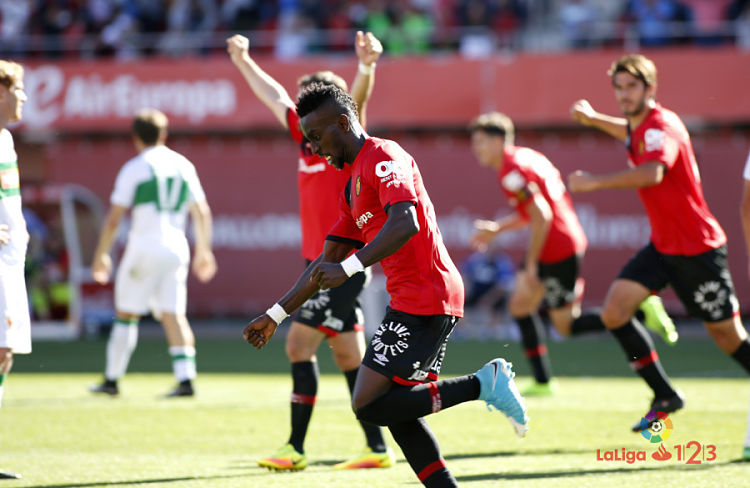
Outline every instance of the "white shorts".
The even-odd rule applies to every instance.
[[[24,274],[24,267],[23,262],[15,265],[0,265],[0,348],[9,348],[13,353],[22,354],[27,354],[31,352],[31,342],[30,319],[27,292]]]
[[[152,243],[135,245],[131,241],[128,245],[118,268],[115,284],[115,307],[118,312],[145,315],[151,310],[157,318],[161,313],[170,313],[183,316],[186,312],[188,264],[189,266],[189,249],[186,242],[184,248],[174,248]]]

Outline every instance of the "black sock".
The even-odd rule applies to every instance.
[[[611,331],[626,353],[632,369],[640,375],[654,392],[656,399],[668,398],[676,394],[670,383],[668,378],[659,361],[658,356],[650,337],[641,324],[632,318],[627,324]]]
[[[641,323],[643,323],[645,319],[645,314],[640,308],[635,311],[634,316],[637,321]]]
[[[365,421],[359,420],[366,437],[367,444],[373,452],[377,452],[381,453],[386,451],[386,447],[381,428],[377,425]],[[344,375],[347,381],[350,393],[353,393],[357,375],[359,368],[349,371],[345,371]]]
[[[519,326],[524,353],[531,365],[533,374],[537,383],[548,383],[552,375],[551,368],[544,339],[545,333],[542,319],[535,313],[525,317],[513,317]]]
[[[437,441],[422,417],[405,422],[389,425],[389,429],[395,440],[401,448],[407,461],[424,486],[430,488],[458,488],[457,482],[448,469],[441,455]]]
[[[738,362],[750,373],[750,340],[746,338],[740,345],[735,352],[730,355]]]
[[[480,387],[479,381],[473,374],[414,386],[395,386],[385,394],[356,411],[357,418],[378,425],[389,426],[395,423],[410,421],[470,400],[475,400],[479,397]]]
[[[600,307],[583,311],[581,315],[572,322],[571,329],[571,334],[572,336],[598,331],[604,331],[606,328],[600,317],[601,311]]]
[[[291,397],[291,434],[288,442],[300,453],[304,453],[304,441],[316,398],[319,374],[317,362],[308,361],[291,363],[293,383],[293,391]]]

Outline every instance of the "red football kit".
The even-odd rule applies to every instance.
[[[670,255],[694,256],[719,247],[728,242],[725,233],[709,209],[703,195],[699,171],[688,132],[677,114],[656,104],[641,124],[630,133],[627,144],[630,165],[637,166],[653,161],[661,162],[667,168],[663,180],[660,184],[637,189],[645,208],[651,227],[651,241],[660,253]]]
[[[350,176],[350,169],[347,165],[340,171],[327,163],[326,159],[312,153],[309,143],[299,128],[299,118],[295,109],[288,109],[287,114],[287,123],[291,137],[300,145],[300,153],[298,163],[298,176],[299,210],[302,234],[302,256],[306,259],[311,261],[315,259],[321,254],[326,235],[338,218],[338,202],[342,191]]]
[[[541,251],[539,262],[547,264],[557,263],[578,254],[583,254],[587,247],[587,239],[573,207],[571,198],[565,187],[558,170],[543,154],[525,147],[505,146],[504,159],[498,174],[499,183],[511,205],[526,222],[530,219],[527,208],[533,197],[533,186],[536,186],[551,208],[553,217],[546,240]]]
[[[370,137],[366,141],[351,166],[351,178],[349,186],[341,195],[339,219],[329,233],[332,238],[344,238],[366,243],[372,241],[380,231],[387,219],[386,210],[395,203],[407,201],[415,204],[419,231],[397,251],[380,262],[387,279],[386,287],[391,299],[391,309],[415,315],[448,315],[458,317],[463,317],[464,291],[462,278],[447,252],[437,225],[435,211],[423,184],[422,178],[414,159],[394,141]]]

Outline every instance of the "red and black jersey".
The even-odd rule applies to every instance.
[[[645,208],[651,227],[651,241],[660,253],[672,255],[694,256],[719,247],[726,243],[726,235],[717,220],[711,213],[704,198],[698,167],[688,132],[677,114],[656,104],[642,123],[629,134],[627,145],[630,165],[636,166],[655,161],[663,164],[666,168],[664,178],[659,184],[637,189]]]
[[[534,192],[538,191],[550,206],[553,216],[547,237],[538,260],[546,264],[556,263],[585,252],[587,245],[587,239],[573,207],[570,195],[567,191],[557,168],[542,154],[529,148],[513,146],[505,146],[504,159],[498,174],[499,183],[511,205],[524,220],[529,220],[527,208],[533,197]]]
[[[437,225],[435,211],[423,184],[422,177],[413,158],[393,141],[371,137],[367,139],[351,166],[351,181],[341,197],[339,219],[329,233],[329,239],[343,238],[367,243],[373,240],[387,220],[387,210],[391,205],[401,202],[412,202],[416,208],[419,231],[396,252],[380,261],[387,279],[386,287],[391,299],[391,307],[402,312],[417,315],[440,315],[463,316],[464,292],[462,279],[448,253]]]
[[[312,153],[309,142],[304,136],[299,127],[299,118],[295,109],[288,109],[287,114],[287,123],[291,137],[299,144],[300,152],[298,163],[298,176],[299,210],[302,234],[302,256],[306,259],[311,261],[315,259],[322,253],[324,241],[328,232],[338,217],[338,202],[340,195],[350,176],[350,168],[346,165],[341,171],[328,164],[326,159]]]

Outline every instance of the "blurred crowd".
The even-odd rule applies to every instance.
[[[286,59],[317,52],[333,52],[351,49],[354,29],[370,30],[382,40],[390,56],[421,54],[429,52],[458,52],[468,57],[481,57],[500,50],[533,50],[588,49],[621,44],[629,48],[678,44],[716,45],[733,44],[750,48],[750,0],[275,0],[1,0],[0,5],[0,54],[4,57],[88,57],[111,56],[126,58],[154,55],[174,56],[206,54],[222,50],[228,33],[241,32],[249,35],[255,49]]]

